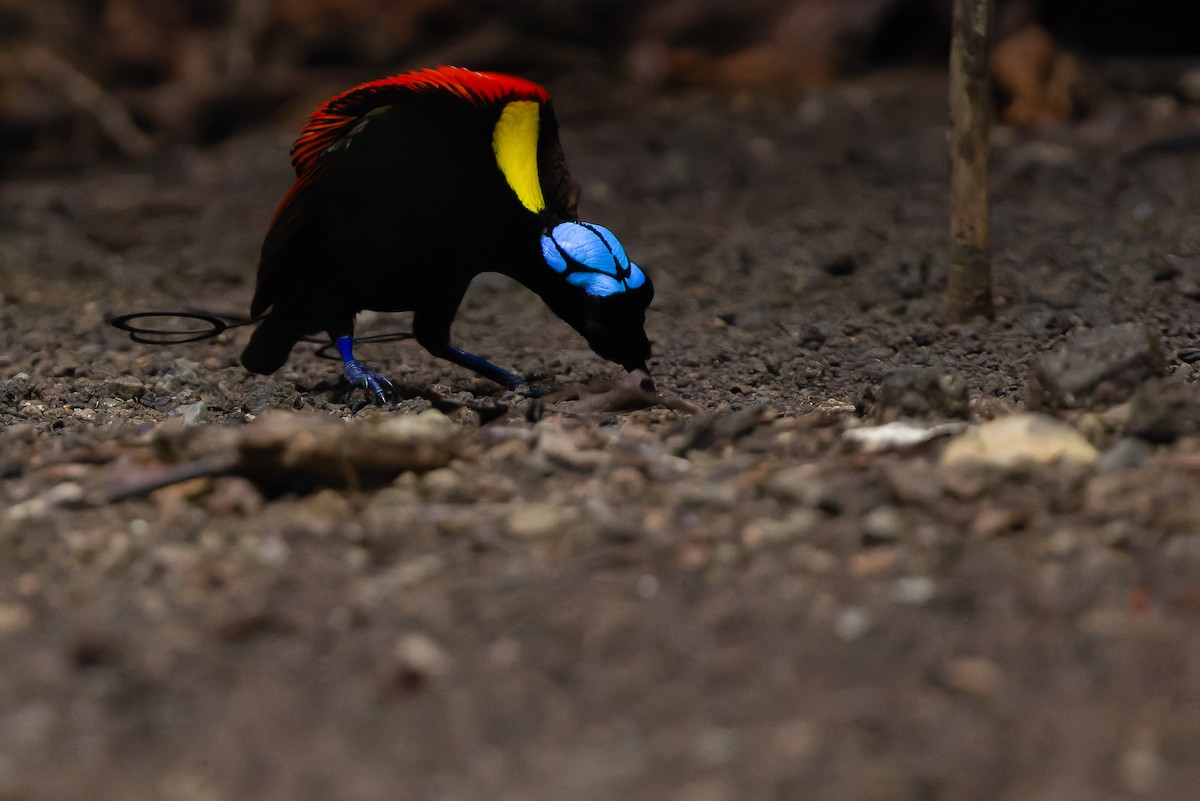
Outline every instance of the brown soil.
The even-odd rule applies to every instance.
[[[129,310],[194,308],[245,314],[261,235],[289,179],[290,128],[237,136],[211,151],[180,150],[148,169],[100,167],[77,174],[13,180],[0,187],[0,552],[0,799],[314,799],[656,799],[696,801],[775,799],[1195,799],[1200,773],[1200,443],[1186,402],[1152,436],[1128,437],[1144,375],[1122,392],[1049,404],[1103,452],[1095,467],[947,468],[938,461],[944,442],[867,454],[842,436],[847,427],[898,417],[990,419],[1023,407],[1030,366],[1068,339],[1135,321],[1165,346],[1148,397],[1191,391],[1200,272],[1200,158],[1185,151],[1122,163],[1132,145],[1194,123],[1186,110],[1113,97],[1083,125],[999,138],[994,171],[997,320],[948,329],[942,322],[946,212],[944,84],[938,75],[893,73],[796,98],[692,95],[635,104],[591,78],[554,84],[569,162],[584,187],[583,215],[615,230],[658,288],[648,322],[658,389],[701,407],[582,415],[567,402],[516,399],[405,342],[363,346],[359,357],[408,389],[396,412],[347,405],[337,366],[302,347],[279,375],[255,379],[236,363],[246,329],[171,348],[133,344],[104,319]],[[398,477],[233,468],[107,503],[113,480],[157,475],[276,419],[302,436],[312,417],[366,427],[438,404],[459,428]],[[454,330],[458,342],[553,389],[602,392],[620,377],[525,290],[487,275],[475,284]],[[889,402],[883,379],[913,365],[947,381],[914,381],[915,400]],[[374,316],[360,333],[404,330],[406,318]],[[943,403],[934,389],[964,382],[970,404]]]

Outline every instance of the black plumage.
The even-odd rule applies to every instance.
[[[246,369],[266,375],[282,367],[299,338],[325,331],[342,351],[348,379],[380,395],[383,381],[354,361],[350,348],[355,314],[366,309],[384,312],[412,311],[414,336],[428,351],[514,389],[525,385],[522,379],[450,344],[450,327],[472,278],[488,270],[508,275],[540,295],[555,313],[585,337],[596,353],[629,369],[644,369],[651,347],[644,331],[644,313],[654,293],[649,279],[626,259],[618,241],[606,229],[576,222],[577,187],[567,171],[548,94],[541,87],[519,78],[440,67],[358,86],[324,104],[313,115],[292,151],[298,179],[281,204],[264,243],[251,313],[263,317],[241,357]]]

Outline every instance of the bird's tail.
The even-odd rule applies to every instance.
[[[264,375],[273,373],[283,366],[295,345],[303,335],[288,319],[276,313],[272,313],[264,318],[256,329],[241,356],[241,361],[244,367],[251,372]]]

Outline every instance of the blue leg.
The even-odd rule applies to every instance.
[[[416,339],[430,354],[466,368],[480,376],[497,383],[510,390],[520,391],[535,398],[546,393],[543,389],[530,385],[525,378],[510,372],[480,357],[449,344],[451,324],[461,293],[444,309],[425,309],[415,312],[413,320],[413,331]]]
[[[531,386],[525,378],[510,372],[480,357],[456,347],[447,347],[445,352],[433,354],[465,367],[479,375],[502,385],[508,390],[534,390],[537,394],[541,394],[536,388]]]
[[[361,387],[368,391],[374,402],[379,405],[386,405],[394,389],[390,380],[383,376],[366,370],[354,357],[352,352],[353,338],[349,334],[335,338],[335,345],[345,364],[344,375],[351,385]]]

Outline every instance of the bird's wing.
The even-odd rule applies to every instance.
[[[300,227],[312,188],[318,186],[326,167],[326,154],[366,119],[376,109],[399,105],[426,92],[440,92],[476,106],[500,108],[500,117],[493,140],[498,162],[522,203],[537,213],[548,209],[555,217],[574,218],[578,189],[566,170],[558,140],[557,125],[549,108],[550,94],[542,87],[525,79],[488,72],[475,72],[459,67],[441,67],[406,73],[360,85],[324,102],[312,115],[292,147],[292,162],[297,178],[276,211],[263,247],[264,260],[279,252]],[[547,198],[542,197],[540,176],[535,164],[544,163]],[[539,141],[539,120],[546,120],[549,129],[540,133],[552,141]],[[536,189],[529,188],[529,174]],[[504,158],[515,166],[509,168]]]

